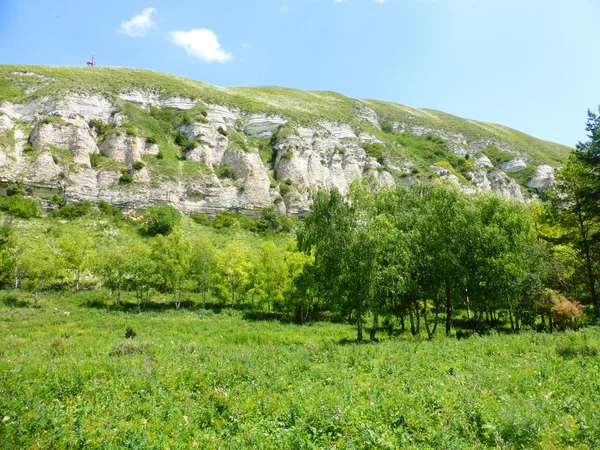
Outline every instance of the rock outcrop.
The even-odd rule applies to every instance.
[[[525,200],[519,184],[507,174],[538,166],[527,186],[541,191],[553,185],[554,167],[536,163],[523,151],[500,139],[472,138],[462,132],[416,123],[411,115],[406,121],[394,120],[383,126],[384,119],[369,102],[353,101],[352,115],[312,116],[313,106],[301,104],[302,121],[273,106],[260,113],[255,106],[250,113],[231,101],[216,104],[223,89],[210,87],[217,93],[206,100],[179,95],[167,96],[160,90],[135,88],[109,94],[75,91],[31,96],[20,102],[0,102],[0,186],[22,179],[32,194],[59,193],[69,201],[104,200],[126,210],[135,211],[166,202],[187,213],[198,211],[211,214],[226,210],[237,210],[249,215],[258,215],[263,208],[272,204],[279,211],[295,214],[308,210],[311,190],[336,188],[344,193],[355,179],[367,176],[373,184],[390,186],[420,178],[426,179],[441,178],[460,186],[466,191],[491,190],[509,198]],[[429,139],[432,134],[444,139],[449,161],[462,160],[461,174],[448,165],[410,154],[392,137],[394,133],[407,133]],[[493,147],[513,158],[495,167],[485,151]],[[428,111],[411,109],[427,119],[436,119]],[[157,107],[170,113],[158,118],[153,116]],[[40,75],[46,84],[51,78]],[[179,119],[167,122],[176,115]]]

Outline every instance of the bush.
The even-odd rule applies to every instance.
[[[25,186],[22,180],[19,180],[19,181],[12,183],[7,186],[6,193],[7,196],[19,195],[23,196],[25,193]]]
[[[80,201],[82,202],[77,202],[71,205],[66,205],[61,207],[57,210],[51,212],[49,216],[68,220],[72,220],[89,214],[94,211],[94,206],[91,202],[87,201]]]
[[[100,200],[97,205],[99,211],[106,215],[110,217],[119,218],[123,218],[123,216],[119,208],[109,204],[106,200]]]
[[[213,227],[219,229],[226,228],[230,228],[234,226],[239,223],[242,218],[241,213],[237,212],[224,211],[217,214],[213,222]]]
[[[179,211],[167,204],[154,206],[149,208],[144,216],[144,229],[146,233],[152,236],[159,234],[164,235],[168,235],[181,220],[181,215]]]
[[[197,212],[191,214],[190,217],[193,221],[201,225],[208,226],[210,226],[212,223],[210,219],[207,215]]]
[[[384,132],[389,133],[393,132],[393,125],[391,122],[387,121],[384,121],[380,123],[381,130]]]
[[[227,130],[226,130],[222,127],[218,127],[217,131],[222,135],[225,136],[229,135],[228,134]]]
[[[59,206],[60,207],[62,207],[66,205],[66,201],[61,195],[57,194],[52,194],[54,195],[41,195],[39,196],[41,199],[49,201]]]
[[[221,179],[234,179],[234,175],[231,169],[228,165],[224,164],[220,165],[215,165],[215,167],[214,171],[218,178]]]
[[[123,170],[122,173],[121,177],[119,179],[119,183],[124,184],[130,184],[134,181],[133,178],[132,174],[127,170]]]
[[[132,168],[137,171],[142,170],[145,166],[145,164],[141,161],[137,161],[133,163]]]
[[[127,339],[133,339],[137,334],[134,328],[130,326],[128,326],[127,328],[126,326],[125,337]]]
[[[579,318],[583,317],[583,311],[580,304],[574,300],[569,300],[563,296],[556,295],[551,299],[554,305],[551,309],[551,316],[554,323],[557,327],[563,329],[576,327]]]
[[[39,216],[41,211],[37,203],[33,199],[27,198],[21,195],[11,195],[13,196],[0,197],[0,210],[4,211],[14,216],[25,219],[28,219]]]
[[[99,120],[93,119],[88,122],[89,127],[94,130],[99,137],[101,137],[110,129],[109,125]]]
[[[374,158],[381,164],[383,163],[383,159],[385,151],[385,147],[382,144],[365,142],[362,146],[368,156]]]

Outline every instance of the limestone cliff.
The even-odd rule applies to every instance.
[[[553,169],[565,159],[568,148],[537,140],[502,127],[455,118],[451,121],[442,113],[371,101],[360,101],[329,93],[314,93],[276,88],[223,89],[176,77],[126,69],[89,69],[0,66],[0,187],[22,180],[31,194],[59,194],[71,201],[103,199],[130,212],[166,201],[184,212],[214,213],[225,210],[239,210],[251,215],[272,204],[281,212],[300,213],[308,208],[311,190],[337,188],[343,192],[356,177],[368,177],[374,184],[385,185],[439,177],[461,185],[465,191],[492,190],[519,200],[553,184]]]

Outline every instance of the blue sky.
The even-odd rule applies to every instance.
[[[586,111],[600,105],[600,58],[594,57],[600,11],[600,0],[253,0],[186,1],[136,0],[68,1],[0,0],[0,64],[11,63],[58,65],[84,65],[94,51],[99,65],[146,68],[186,76],[221,86],[276,85],[307,89],[336,91],[357,98],[373,98],[440,110],[464,117],[507,125],[541,138],[570,145],[585,138]]]

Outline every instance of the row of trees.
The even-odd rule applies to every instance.
[[[532,325],[539,316],[544,324],[550,318],[553,306],[551,288],[556,288],[561,268],[556,260],[551,258],[545,245],[538,240],[534,213],[530,207],[492,194],[465,195],[456,187],[434,183],[413,185],[409,188],[382,189],[372,193],[365,185],[354,185],[346,198],[335,191],[317,193],[311,212],[305,218],[298,236],[299,249],[314,256],[314,264],[307,266],[298,284],[341,311],[354,316],[357,324],[357,341],[363,340],[363,318],[368,315],[373,317],[372,340],[378,327],[378,317],[383,314],[392,314],[409,319],[412,333],[419,334],[419,324],[423,323],[430,338],[434,335],[442,316],[446,334],[450,336],[455,309],[463,310],[474,329],[482,327],[484,323],[497,322],[501,311],[507,313],[512,330],[524,324]]]
[[[207,293],[211,292],[234,308],[240,297],[258,307],[273,308],[290,314],[294,312],[295,289],[293,281],[310,258],[293,250],[293,244],[287,249],[282,249],[272,241],[265,241],[255,254],[241,242],[232,242],[217,250],[206,236],[184,236],[178,227],[166,234],[144,239],[124,229],[109,229],[104,232],[83,228],[81,223],[75,222],[68,225],[58,226],[43,235],[29,235],[17,232],[11,225],[1,226],[0,243],[0,260],[3,284],[15,289],[23,288],[32,292],[36,303],[41,289],[52,287],[65,287],[78,290],[85,279],[86,287],[102,286],[110,290],[116,304],[121,301],[121,293],[125,290],[134,292],[141,305],[148,301],[151,290],[172,295],[175,307],[180,308],[186,291],[200,293],[205,307]]]
[[[421,333],[421,325],[431,339],[441,326],[450,336],[455,318],[464,314],[473,331],[499,323],[503,313],[513,331],[540,320],[542,325],[564,324],[565,317],[579,316],[578,306],[557,294],[568,289],[567,278],[577,272],[569,262],[556,256],[565,243],[548,245],[553,228],[547,225],[551,210],[509,201],[493,194],[464,195],[457,187],[440,183],[421,184],[372,191],[365,182],[353,184],[345,197],[335,190],[315,193],[313,205],[299,229],[296,242],[291,241],[285,250],[271,241],[264,241],[258,250],[236,241],[216,249],[208,238],[181,227],[179,213],[166,207],[153,208],[137,231],[130,225],[96,227],[91,221],[51,222],[45,233],[32,233],[9,224],[0,228],[0,259],[3,285],[32,291],[36,303],[39,290],[50,287],[67,287],[78,290],[82,284],[109,288],[116,304],[120,302],[122,290],[133,291],[140,305],[148,302],[151,291],[171,295],[176,308],[180,308],[187,292],[199,292],[204,306],[208,292],[234,307],[241,301],[258,308],[279,312],[303,322],[314,311],[330,311],[357,323],[357,341],[362,341],[364,319],[372,317],[371,339],[375,338],[381,316],[395,316],[415,334]],[[553,214],[567,214],[564,208]]]

